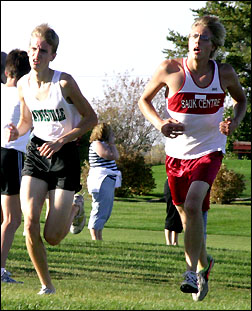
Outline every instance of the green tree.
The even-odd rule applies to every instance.
[[[231,64],[239,76],[240,82],[246,94],[248,104],[247,113],[241,124],[232,136],[228,137],[227,146],[227,151],[232,151],[232,144],[234,140],[250,141],[251,137],[251,1],[207,1],[205,7],[195,10],[191,10],[196,18],[206,15],[213,15],[218,16],[220,20],[223,24],[227,32],[224,46],[218,52],[216,56],[217,61]],[[186,57],[188,50],[188,37],[180,35],[179,33],[169,29],[169,34],[166,39],[175,45],[175,49],[164,49],[163,53],[167,54],[166,58]],[[232,116],[233,110],[228,106],[225,111],[225,116]]]

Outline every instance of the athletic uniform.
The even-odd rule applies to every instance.
[[[1,83],[1,194],[6,195],[14,195],[19,194],[20,190],[21,175],[21,171],[23,167],[24,155],[25,150],[26,152],[26,146],[29,139],[29,133],[28,133],[14,141],[7,142],[5,135],[5,130],[9,123],[13,123],[16,126],[18,122],[20,117],[20,103],[18,97],[18,92],[16,87],[8,87]]]
[[[207,87],[203,88],[198,86],[194,81],[190,71],[187,66],[187,59],[183,58],[184,82],[179,91],[172,96],[167,98],[167,112],[173,118],[184,124],[185,130],[183,134],[172,139],[167,137],[165,149],[166,153],[166,169],[170,188],[174,204],[179,205],[184,203],[190,184],[196,180],[205,181],[211,186],[216,176],[221,165],[227,137],[219,132],[219,124],[223,118],[225,93],[220,84],[218,65],[215,61],[212,61],[214,65],[214,71],[213,78]],[[210,190],[203,203],[203,211],[209,210],[209,202]]]
[[[89,161],[90,167],[89,174],[87,180],[88,191],[92,196],[92,209],[90,215],[88,226],[89,229],[102,230],[105,224],[108,220],[111,214],[113,206],[115,188],[121,186],[121,173],[118,169],[115,160],[108,160],[101,157],[93,150],[93,143],[90,144],[89,151]],[[106,144],[105,142],[101,142],[102,144]]]
[[[29,175],[48,182],[48,190],[52,190],[58,188],[77,192],[81,189],[80,180],[80,164],[79,153],[75,141],[66,144],[57,152],[53,154],[48,160],[45,156],[41,156],[37,148],[47,141],[54,141],[71,131],[81,121],[81,116],[76,108],[73,104],[69,104],[65,99],[62,94],[60,83],[61,72],[55,70],[54,73],[47,98],[44,100],[37,100],[29,87],[29,81],[30,73],[20,79],[20,83],[22,87],[25,102],[32,115],[33,123],[33,136],[27,147],[27,155],[22,173],[22,176]]]

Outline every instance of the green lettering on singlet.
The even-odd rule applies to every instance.
[[[39,122],[46,121],[44,122],[55,121],[61,121],[66,119],[65,113],[64,112],[64,108],[61,108],[57,109],[46,109],[36,110],[32,110],[32,115],[34,123],[35,122]]]
[[[57,116],[54,110],[52,109],[47,111],[50,113],[51,119],[51,120],[55,121],[59,120],[57,118]]]
[[[43,112],[45,120],[46,121],[50,121],[51,119],[48,113],[48,110],[46,109],[44,109]]]
[[[40,121],[43,121],[43,112],[44,111],[40,110],[38,112],[40,119]]]
[[[65,114],[64,113],[64,109],[62,108],[58,109],[60,110],[60,116],[59,121],[65,120],[66,118]]]
[[[38,121],[37,111],[35,110],[33,110],[32,113],[33,120],[36,122]]]

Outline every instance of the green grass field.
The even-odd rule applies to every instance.
[[[243,193],[241,197],[251,197],[251,160],[246,160],[230,159],[228,160],[224,159],[223,162],[227,167],[227,168],[239,173],[243,174],[245,177],[245,181],[246,189]],[[157,185],[152,194],[157,196],[159,197],[163,195],[164,183],[165,180],[167,176],[166,175],[165,166],[163,165],[156,165],[158,166],[153,166],[153,170],[155,178],[155,181]]]
[[[183,232],[179,237],[179,247],[166,246],[164,234],[165,203],[156,201],[162,197],[163,186],[165,178],[164,166],[154,166],[153,170],[157,187],[150,196],[125,199],[116,198],[112,214],[104,230],[104,241],[91,241],[87,227],[78,235],[69,234],[59,245],[53,247],[46,244],[50,272],[57,291],[55,295],[43,297],[36,295],[40,288],[40,284],[27,252],[23,235],[23,224],[18,230],[10,252],[6,268],[12,272],[15,279],[24,281],[24,284],[1,284],[1,310],[7,310],[251,310],[251,209],[250,202],[238,202],[227,205],[212,205],[208,217],[208,226],[207,247],[208,251],[215,259],[215,265],[211,273],[209,285],[210,290],[206,298],[201,302],[194,302],[190,294],[184,294],[179,289],[185,267],[183,243]],[[244,197],[251,197],[250,161],[238,160],[238,163],[231,163],[236,169],[244,167],[248,188]],[[85,209],[88,217],[91,209],[91,202],[89,197],[85,195]],[[41,219],[43,229],[44,215],[44,210]]]

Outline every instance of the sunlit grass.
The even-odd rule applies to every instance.
[[[164,236],[165,202],[149,201],[158,198],[157,193],[162,191],[163,175],[158,179],[160,187],[154,196],[133,198],[129,200],[116,198],[112,214],[103,232],[104,241],[92,241],[87,227],[78,235],[69,234],[59,245],[54,247],[46,244],[49,267],[52,279],[57,291],[55,295],[43,297],[36,295],[40,288],[40,283],[27,253],[23,234],[23,224],[19,227],[12,246],[7,263],[6,268],[11,271],[15,279],[24,281],[24,284],[1,284],[1,310],[8,310],[251,310],[251,208],[249,204],[212,205],[208,217],[208,228],[207,247],[208,251],[215,259],[215,265],[211,274],[209,285],[210,290],[204,301],[197,303],[193,301],[190,294],[183,294],[179,289],[185,267],[183,240],[183,233],[179,235],[179,247],[166,246]],[[86,194],[85,208],[88,217],[92,206],[90,199]],[[41,217],[42,224],[41,233],[43,228],[45,210]]]

